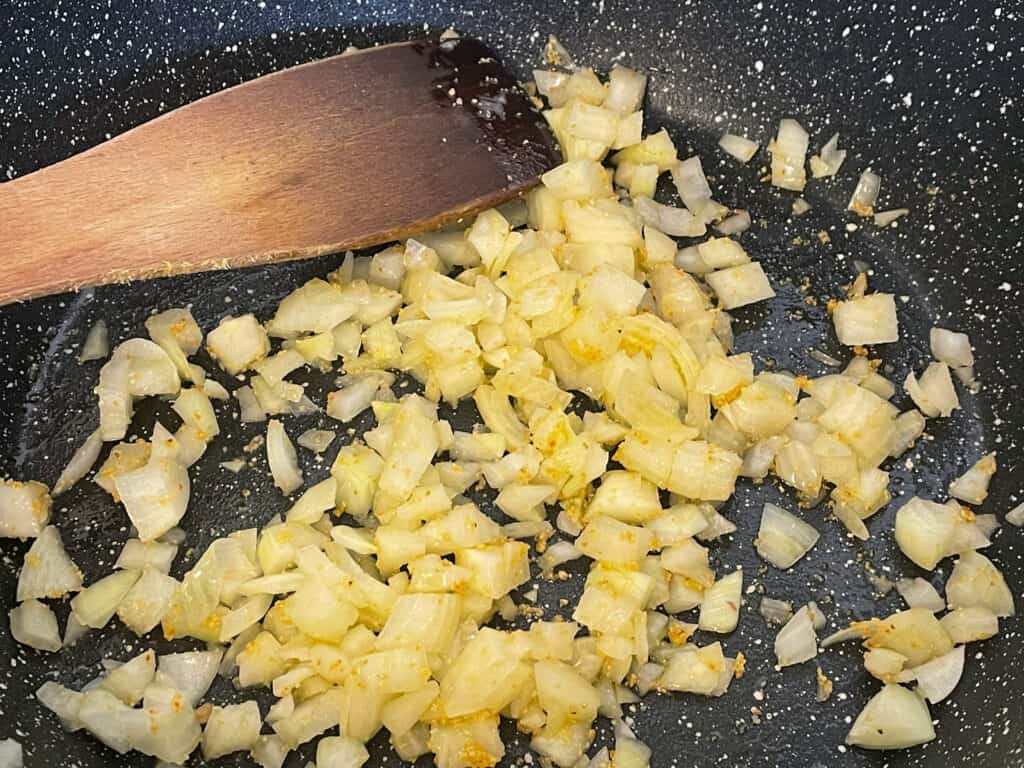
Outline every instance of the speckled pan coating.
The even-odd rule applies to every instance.
[[[1015,3],[719,2],[465,2],[448,4],[216,2],[6,2],[0,5],[0,176],[17,176],[67,156],[191,99],[272,70],[362,45],[454,26],[488,40],[525,77],[550,31],[583,61],[604,69],[618,61],[651,73],[647,128],[667,125],[682,153],[700,152],[718,200],[751,210],[755,224],[742,243],[765,264],[780,296],[769,304],[737,311],[738,349],[753,351],[759,362],[819,374],[826,369],[806,356],[812,346],[842,358],[823,310],[803,298],[838,296],[860,260],[873,266],[872,285],[899,295],[903,342],[881,352],[896,381],[927,359],[927,328],[936,323],[971,333],[984,391],[947,422],[930,421],[927,439],[892,467],[894,502],[869,523],[874,537],[864,545],[851,541],[820,509],[803,512],[824,534],[814,551],[787,574],[762,567],[751,545],[764,499],[795,509],[792,497],[773,485],[742,487],[725,511],[740,529],[712,553],[727,569],[740,564],[756,588],[726,649],[748,655],[747,673],[721,700],[651,696],[630,714],[637,731],[654,749],[653,765],[804,768],[892,765],[992,768],[1023,765],[1024,675],[1020,669],[1021,621],[1007,619],[998,638],[969,648],[967,672],[956,694],[933,710],[940,738],[922,749],[884,756],[841,747],[848,725],[876,684],[868,680],[853,645],[818,657],[837,692],[827,704],[814,703],[814,664],[774,672],[770,632],[755,610],[761,592],[798,603],[814,598],[825,609],[831,627],[898,608],[896,593],[876,600],[865,572],[866,565],[891,578],[918,573],[891,543],[891,524],[900,500],[915,493],[942,498],[947,483],[986,450],[998,450],[1001,467],[983,511],[1002,514],[1021,500],[1024,440],[1022,258],[1024,19]],[[140,333],[147,313],[187,303],[206,330],[225,314],[256,311],[263,319],[284,293],[337,263],[328,260],[110,288],[0,309],[0,429],[3,473],[50,482],[97,419],[90,391],[99,363],[76,364],[76,351],[95,318],[106,318],[115,341]],[[73,653],[45,657],[15,646],[5,628],[0,637],[0,735],[24,742],[28,766],[150,766],[151,758],[115,755],[81,734],[69,735],[30,696],[45,678],[80,686],[97,674],[102,656],[125,658],[144,646],[121,630],[88,636]],[[254,465],[236,476],[217,468],[264,429],[239,423],[218,405],[224,433],[193,471],[195,492],[185,524],[191,535],[174,571],[178,576],[214,536],[263,522],[288,506],[269,481],[262,452],[248,455]],[[741,168],[716,149],[717,136],[726,129],[766,142],[782,116],[796,116],[810,131],[813,152],[837,129],[851,153],[839,178],[808,186],[813,211],[798,220],[787,217],[792,198],[757,182],[766,154]],[[85,482],[57,502],[55,516],[72,555],[91,580],[110,568],[126,535],[125,517],[95,485]],[[883,176],[879,208],[909,206],[912,214],[884,232],[843,213],[858,174],[869,165]],[[1023,531],[1006,526],[988,553],[1004,570],[1018,600],[1024,591]],[[4,615],[13,602],[15,576],[25,545],[0,541],[0,601]],[[581,588],[577,579],[558,586],[540,581],[540,603],[552,612]],[[300,451],[308,480],[323,478],[339,440],[322,463]],[[378,737],[371,766],[397,762]],[[290,419],[292,436],[329,418]],[[321,402],[330,382],[312,377],[310,395]],[[169,413],[162,405],[142,414],[139,431],[146,435],[155,411]],[[510,749],[506,764],[522,764],[522,745]],[[216,702],[236,695],[218,680]],[[308,747],[287,766],[302,766],[313,754]],[[948,560],[935,574],[938,586],[950,572]]]

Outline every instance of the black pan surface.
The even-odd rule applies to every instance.
[[[751,210],[756,224],[742,241],[765,265],[780,295],[771,303],[737,312],[738,350],[754,351],[759,363],[819,374],[827,369],[806,355],[812,347],[842,358],[821,304],[808,306],[798,286],[809,280],[814,297],[838,296],[860,260],[871,265],[873,286],[899,295],[903,341],[882,351],[895,381],[928,359],[927,332],[934,323],[970,332],[984,388],[948,421],[930,421],[927,438],[891,467],[894,502],[870,522],[873,538],[862,545],[845,536],[823,508],[806,513],[824,533],[813,553],[788,573],[765,569],[751,549],[763,500],[792,501],[776,485],[744,486],[725,511],[740,530],[712,552],[720,565],[743,565],[754,586],[737,632],[723,640],[727,653],[745,652],[749,671],[722,699],[650,696],[630,714],[639,735],[655,748],[652,765],[813,768],[857,766],[972,766],[983,768],[1023,765],[1024,675],[1020,674],[1021,620],[1004,620],[998,638],[970,646],[968,668],[956,694],[933,709],[940,737],[922,749],[878,755],[841,746],[846,729],[876,685],[867,678],[854,647],[833,649],[818,658],[836,688],[831,701],[815,703],[814,665],[774,671],[770,631],[755,611],[761,593],[798,602],[813,598],[825,609],[831,628],[899,608],[897,595],[877,596],[867,570],[890,577],[923,575],[897,551],[890,535],[894,511],[911,494],[942,499],[947,483],[985,451],[998,450],[1001,468],[982,511],[1002,514],[1021,501],[1024,347],[1022,231],[1024,27],[1019,4],[969,0],[959,3],[635,2],[379,2],[125,2],[8,0],[0,6],[0,176],[15,177],[71,155],[178,105],[267,72],[358,46],[439,32],[450,25],[490,42],[517,74],[526,78],[548,33],[555,32],[580,61],[605,70],[617,61],[650,72],[647,129],[668,126],[682,154],[699,151],[720,201]],[[188,304],[206,330],[226,314],[254,311],[264,319],[285,293],[338,263],[325,260],[95,289],[0,309],[0,471],[13,477],[51,482],[97,418],[91,391],[100,363],[77,364],[77,348],[95,319],[108,321],[115,341],[144,333],[143,320],[155,310]],[[97,674],[101,657],[126,658],[144,645],[121,629],[88,635],[71,654],[43,655],[15,645],[5,628],[0,637],[0,735],[23,743],[28,766],[151,766],[151,757],[117,756],[82,734],[69,735],[31,697],[47,678],[78,688]],[[263,428],[237,423],[232,409],[219,407],[223,434],[193,470],[194,493],[185,525],[190,537],[172,572],[179,577],[212,539],[234,529],[260,524],[288,507],[260,464],[235,477],[218,468]],[[796,117],[811,131],[813,151],[837,130],[851,153],[839,178],[808,186],[813,211],[799,219],[786,218],[792,198],[756,181],[765,156],[740,169],[714,147],[726,128],[766,142],[784,116]],[[126,517],[94,483],[83,482],[56,504],[54,519],[88,581],[109,570],[127,534]],[[884,177],[879,208],[909,206],[912,214],[884,232],[869,224],[848,232],[844,209],[859,172],[870,165]],[[1019,598],[1024,590],[1023,532],[1006,525],[989,551]],[[0,606],[12,608],[17,570],[26,544],[0,539]],[[542,605],[557,612],[559,597],[580,590],[579,579],[557,587],[539,580]],[[321,463],[303,451],[307,479],[324,478],[338,442]],[[137,419],[136,432],[146,436],[156,414],[172,422],[160,405]],[[290,431],[330,422],[326,415],[289,420]],[[395,763],[379,736],[370,766]],[[237,696],[223,680],[210,693],[219,703]],[[331,382],[311,378],[310,395],[321,401]],[[523,744],[509,748],[506,765],[522,764]],[[229,387],[232,382],[200,355],[199,362]],[[308,747],[286,765],[301,766],[314,755]],[[950,573],[948,560],[933,575],[939,586]],[[474,416],[465,408],[452,418],[466,426]],[[240,756],[220,765],[248,765]]]

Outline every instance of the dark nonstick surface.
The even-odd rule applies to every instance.
[[[1001,468],[982,511],[1002,514],[1021,500],[1024,346],[1021,251],[1023,34],[1019,6],[973,0],[948,8],[919,4],[745,2],[568,4],[539,2],[385,3],[83,2],[66,3],[7,1],[0,11],[0,175],[17,176],[52,163],[180,104],[269,71],[362,45],[439,31],[451,24],[490,42],[522,77],[537,63],[545,35],[554,31],[582,62],[606,69],[615,61],[649,71],[648,129],[667,125],[682,155],[700,151],[718,200],[750,209],[756,223],[743,244],[764,263],[780,295],[774,302],[737,311],[738,349],[754,351],[759,363],[819,374],[827,369],[806,356],[812,346],[841,357],[822,304],[808,305],[798,287],[809,279],[811,296],[838,296],[860,260],[873,266],[872,285],[899,295],[903,341],[881,351],[895,381],[927,360],[927,330],[935,323],[970,332],[984,389],[949,420],[929,422],[928,438],[891,467],[894,502],[870,521],[871,541],[855,543],[820,509],[805,513],[824,534],[813,552],[788,573],[763,568],[750,547],[764,499],[793,503],[776,485],[743,486],[724,512],[741,528],[712,552],[725,569],[743,564],[752,592],[737,632],[723,640],[727,652],[748,655],[748,673],[721,699],[651,696],[631,714],[638,734],[654,748],[653,766],[814,766],[1022,766],[1024,678],[1020,671],[1021,621],[1005,620],[998,638],[970,646],[966,675],[953,697],[932,709],[940,738],[922,749],[877,755],[841,746],[846,729],[877,684],[867,678],[854,647],[831,649],[817,660],[835,683],[835,695],[824,705],[814,701],[814,665],[774,671],[770,631],[755,611],[761,592],[800,603],[813,597],[824,607],[831,628],[900,607],[896,593],[877,599],[866,568],[892,577],[920,575],[891,542],[893,511],[912,494],[942,499],[947,483],[986,450],[998,450]],[[106,318],[115,341],[144,333],[142,322],[154,310],[188,304],[206,330],[226,314],[254,311],[263,319],[286,292],[337,264],[326,260],[104,288],[0,309],[0,471],[50,483],[97,419],[91,391],[99,364],[78,365],[74,356],[92,322]],[[73,652],[46,656],[15,645],[5,628],[0,634],[0,734],[24,743],[28,766],[152,765],[152,758],[115,755],[81,734],[68,735],[31,697],[45,678],[77,687],[98,674],[101,657],[125,658],[145,645],[120,629],[89,635]],[[288,507],[258,462],[237,477],[217,468],[264,428],[237,423],[233,409],[217,407],[224,432],[193,471],[194,495],[184,524],[190,536],[174,572],[180,576],[213,537],[265,521]],[[726,128],[766,142],[783,116],[795,116],[811,131],[813,151],[838,129],[850,154],[840,178],[808,186],[813,211],[799,219],[786,219],[792,197],[757,182],[764,155],[741,169],[714,148]],[[125,516],[97,486],[85,481],[56,503],[54,519],[88,580],[109,570],[127,533]],[[913,212],[894,229],[847,228],[843,210],[859,172],[869,165],[884,177],[879,208],[908,206]],[[1003,569],[1018,598],[1024,585],[1023,532],[1007,525],[986,553]],[[26,545],[3,539],[0,606],[12,608],[16,573]],[[557,587],[540,581],[541,604],[558,611],[558,596],[578,593],[579,581]],[[302,451],[308,481],[324,477],[338,442],[321,463]],[[323,416],[289,420],[291,434],[330,420]],[[230,700],[231,687],[219,680],[212,700]],[[320,402],[330,381],[317,379],[309,390]],[[141,413],[136,430],[148,436],[152,411]],[[228,386],[234,384],[201,355],[199,362]],[[521,763],[522,745],[509,748],[508,764]],[[299,767],[313,756],[309,748],[286,764]],[[385,763],[383,747],[372,750],[372,767]],[[949,574],[948,560],[934,575],[939,586]],[[466,410],[454,418],[465,427],[473,418]],[[816,238],[822,228],[832,236],[827,246]]]

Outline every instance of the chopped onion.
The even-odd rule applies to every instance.
[[[899,337],[898,323],[894,298],[893,294],[875,293],[841,302],[837,305],[833,313],[833,320],[840,343],[850,346],[872,345],[898,341]]]
[[[957,562],[946,584],[947,601],[950,609],[977,606],[987,608],[1001,618],[1015,615],[1014,599],[1001,572],[989,559],[977,552],[964,552]]]
[[[150,649],[111,670],[100,682],[99,687],[113,694],[125,704],[133,706],[142,700],[146,689],[153,680],[156,672],[156,653]]]
[[[944,615],[940,622],[954,643],[959,644],[978,641],[990,638],[996,635],[999,630],[999,619],[990,609],[982,606],[970,606],[955,609]]]
[[[910,210],[906,208],[900,208],[874,213],[874,221],[875,225],[881,228],[887,227],[901,217],[910,213]]]
[[[123,623],[139,636],[145,635],[158,625],[171,606],[172,601],[179,587],[177,580],[153,567],[146,567],[138,579],[117,606],[117,616]]]
[[[206,346],[212,357],[232,376],[250,368],[269,354],[270,346],[267,334],[254,315],[248,314],[238,317],[225,317],[217,327],[207,335]]]
[[[68,463],[62,471],[52,490],[52,495],[56,496],[69,489],[88,473],[98,458],[103,445],[103,437],[98,429],[89,435],[83,443],[76,449]]]
[[[911,670],[922,694],[927,700],[933,704],[941,702],[951,694],[958,684],[962,676],[965,662],[965,647],[961,645],[944,655],[936,658],[916,667]]]
[[[240,751],[248,751],[254,747],[260,734],[262,719],[257,702],[251,700],[238,704],[214,707],[206,723],[202,737],[201,746],[204,760],[213,760],[224,755]]]
[[[251,387],[247,386],[243,386],[234,391],[234,397],[239,401],[240,411],[240,419],[243,423],[260,422],[266,420],[266,413],[260,403]]]
[[[759,555],[777,568],[788,569],[809,552],[819,539],[819,534],[815,528],[789,512],[767,502],[763,508],[759,531],[754,541],[754,545]]]
[[[48,606],[34,599],[30,599],[9,611],[9,626],[11,634],[17,642],[39,650],[54,652],[61,649],[62,644],[56,617]]]
[[[912,579],[901,579],[895,584],[898,592],[910,608],[922,608],[934,612],[945,610],[945,601],[931,584],[920,577]]]
[[[24,763],[23,749],[21,744],[12,738],[0,740],[0,768],[24,768]]]
[[[795,613],[778,634],[774,643],[774,647],[779,666],[784,667],[802,663],[817,656],[817,639],[811,612],[808,606],[804,606]]]
[[[37,537],[49,521],[52,503],[47,487],[43,484],[35,481],[21,482],[3,479],[0,483],[0,537],[27,539]]]
[[[729,310],[774,297],[775,293],[770,284],[759,262],[748,263],[720,270],[708,275],[706,279],[718,298],[722,308]]]
[[[852,211],[862,217],[870,217],[873,213],[873,207],[877,199],[880,187],[880,177],[868,168],[861,175],[848,205],[848,210]]]
[[[309,429],[301,434],[296,440],[297,444],[315,453],[323,453],[331,444],[335,440],[337,433],[332,430]]]
[[[930,346],[933,357],[938,361],[945,363],[953,368],[974,366],[974,357],[969,337],[965,334],[947,330],[939,327],[933,327],[930,332]]]
[[[738,210],[732,215],[722,220],[719,224],[715,225],[715,229],[721,234],[726,236],[740,233],[750,228],[751,224],[751,218],[749,212],[745,210]]]
[[[992,452],[982,457],[965,473],[950,484],[948,493],[953,497],[971,504],[979,505],[987,498],[989,483],[997,468],[996,461],[996,454]]]
[[[711,238],[697,246],[699,253],[704,264],[714,270],[750,263],[750,258],[741,246],[735,241],[727,237]]]
[[[865,669],[875,678],[887,683],[894,682],[903,670],[907,660],[905,656],[895,651],[885,648],[871,648],[865,653],[864,658]]]
[[[192,707],[197,706],[209,689],[217,674],[223,653],[222,649],[176,653],[159,656],[157,678],[172,686],[182,694]]]
[[[107,358],[110,350],[108,328],[105,320],[99,319],[91,326],[82,347],[78,359],[80,363]]]
[[[79,622],[85,626],[99,629],[106,625],[113,616],[122,600],[139,579],[141,574],[137,571],[121,570],[107,576],[91,585],[76,596],[71,602],[71,608]]]
[[[634,208],[645,223],[656,228],[665,235],[693,237],[703,235],[706,230],[704,223],[697,219],[689,210],[667,206],[645,197],[639,197],[634,200]]]
[[[795,119],[787,118],[780,121],[777,135],[768,147],[771,156],[771,183],[775,186],[789,190],[802,191],[806,183],[805,163],[809,140],[808,134]]]
[[[277,420],[271,420],[268,424],[266,443],[268,462],[275,486],[288,496],[301,486],[303,482],[303,475],[299,467],[295,450],[281,422]]]
[[[888,684],[871,699],[858,716],[846,738],[846,743],[868,749],[902,749],[925,743],[934,739],[935,735],[930,713],[924,700],[909,690],[897,684]]]
[[[905,390],[923,414],[929,417],[948,417],[960,407],[959,400],[952,382],[948,365],[940,362],[932,362],[918,380],[911,371],[904,382]]]
[[[811,157],[810,166],[812,173],[815,178],[827,177],[836,175],[846,158],[847,151],[838,149],[839,134],[835,133],[822,148],[819,154]]]
[[[741,602],[742,584],[742,570],[737,570],[717,581],[705,591],[700,608],[699,626],[702,630],[725,634],[734,630],[738,622]]]
[[[141,540],[150,541],[161,536],[178,524],[187,509],[191,487],[187,469],[174,457],[159,456],[155,448],[148,462],[141,468],[115,476],[114,484],[118,494]]]
[[[807,212],[812,208],[811,204],[803,198],[799,197],[792,203],[792,211],[795,216],[801,216]]]
[[[69,592],[81,590],[82,584],[82,576],[81,572],[66,553],[59,531],[56,527],[51,525],[44,528],[25,555],[23,566],[18,578],[16,594],[18,602],[34,598],[45,598],[56,599],[64,596]]]
[[[1018,527],[1024,526],[1024,503],[1018,505],[1008,512],[1006,513],[1005,518],[1008,523]]]
[[[769,597],[763,597],[760,602],[758,610],[760,614],[769,625],[784,625],[788,623],[793,616],[793,611],[791,603],[781,600],[774,599]]]
[[[759,147],[759,143],[735,134],[727,133],[719,139],[719,147],[728,154],[741,163],[746,163],[750,161],[756,153]]]
[[[674,184],[683,203],[693,216],[700,222],[705,224],[723,217],[728,212],[726,208],[712,200],[712,194],[702,167],[700,156],[693,156],[679,163],[672,168],[672,175]]]

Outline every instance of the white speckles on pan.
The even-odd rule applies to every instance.
[[[602,68],[619,61],[651,73],[648,126],[667,125],[682,153],[700,152],[718,200],[750,211],[755,225],[740,240],[764,264],[780,290],[769,306],[738,311],[738,346],[785,368],[813,369],[812,347],[842,359],[821,305],[808,305],[798,287],[808,279],[814,297],[837,296],[860,262],[870,265],[872,286],[899,295],[904,341],[883,353],[897,380],[928,356],[927,331],[934,323],[970,333],[984,389],[892,469],[895,502],[872,521],[873,539],[859,545],[828,524],[816,549],[788,573],[764,569],[751,548],[762,502],[788,499],[778,488],[742,486],[727,514],[740,525],[722,558],[754,575],[757,586],[726,649],[747,654],[748,672],[721,700],[651,697],[629,714],[640,736],[654,747],[654,766],[979,766],[1024,765],[1020,728],[1024,678],[1018,660],[1022,622],[1006,619],[999,637],[970,648],[968,669],[956,695],[934,708],[940,738],[920,750],[881,756],[839,746],[870,689],[854,648],[832,648],[818,659],[836,688],[827,704],[815,703],[814,666],[774,672],[770,630],[754,610],[761,595],[822,605],[832,630],[851,618],[887,613],[900,604],[895,592],[877,601],[865,565],[890,578],[919,575],[887,535],[900,497],[935,496],[984,449],[999,450],[1001,467],[982,512],[1003,513],[1021,501],[1024,430],[1024,209],[1024,139],[1020,111],[1024,72],[1024,22],[1018,9],[975,0],[940,8],[928,3],[669,2],[533,3],[330,2],[62,3],[10,0],[0,6],[0,177],[17,176],[72,154],[175,106],[259,74],[359,45],[454,27],[487,40],[524,77],[548,34],[554,31],[580,61]],[[228,311],[263,313],[299,282],[334,266],[329,260],[104,289],[0,309],[0,431],[3,472],[51,481],[96,419],[90,391],[99,362],[78,367],[75,350],[96,318],[106,318],[115,342],[137,332],[154,309],[189,303],[206,329]],[[44,678],[80,686],[96,674],[102,656],[124,658],[141,643],[118,631],[88,635],[74,652],[43,658],[0,633],[0,738],[15,738],[25,746],[26,765],[108,766],[114,756],[85,735],[69,735],[29,697]],[[225,432],[201,463],[177,575],[215,535],[264,521],[284,508],[266,473],[261,452],[242,453],[260,426],[241,425],[218,406]],[[782,116],[795,116],[810,130],[812,153],[837,130],[850,153],[840,176],[807,187],[810,212],[790,217],[792,198],[757,182],[766,154],[740,168],[715,147],[726,129],[766,143]],[[54,514],[69,550],[91,578],[109,568],[127,535],[123,518],[100,490],[87,481],[59,500]],[[869,165],[883,177],[879,208],[909,207],[912,213],[884,231],[867,224],[848,232],[844,209],[858,174]],[[1018,528],[1000,530],[991,553],[1018,592],[1024,589],[1024,549]],[[23,545],[0,541],[0,608],[9,609]],[[554,613],[578,582],[540,583],[539,605]],[[318,460],[308,451],[300,454],[309,478],[323,476],[344,435]],[[252,465],[233,475],[217,465],[242,454]],[[229,700],[232,688],[220,680],[213,696]],[[324,422],[309,416],[294,425],[298,432]],[[151,765],[151,759],[132,755],[118,765]],[[326,381],[314,380],[310,396],[322,400]],[[522,762],[522,746],[510,750],[509,764]],[[389,751],[378,738],[374,765]]]

